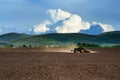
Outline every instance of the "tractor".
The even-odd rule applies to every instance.
[[[83,46],[79,43],[77,44],[78,48],[74,48],[73,50],[70,50],[75,53],[91,53],[91,50],[81,47]]]
[[[75,49],[70,51],[73,51],[75,53],[91,53],[91,50],[83,48],[82,49],[78,48],[73,48]]]

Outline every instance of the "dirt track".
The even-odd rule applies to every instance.
[[[118,49],[92,49],[99,52],[98,53],[90,54],[69,54],[69,52],[64,52],[67,49],[58,49],[58,53],[57,51],[53,49],[53,52],[49,50],[52,50],[50,49],[9,49],[5,50],[1,49],[0,52],[0,80],[120,80],[120,48],[116,48]],[[60,52],[61,50],[62,52]]]

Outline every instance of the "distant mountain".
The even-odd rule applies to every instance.
[[[16,46],[21,46],[25,44],[25,45],[30,46],[28,45],[37,46],[41,46],[50,45],[54,45],[58,43],[60,43],[54,40],[55,39],[47,38],[46,36],[46,38],[40,35],[36,35],[38,36],[34,36],[21,39],[13,41],[12,44]]]
[[[98,37],[98,41],[101,41],[103,43],[107,43],[120,44],[120,31],[112,31],[114,32],[109,32],[103,33],[97,36]]]
[[[0,35],[0,42],[3,43],[1,42],[7,43],[11,43],[13,41],[24,38],[29,37],[31,36],[26,34],[22,33],[24,34],[12,33],[8,33],[6,34]]]
[[[15,46],[20,46],[24,45],[24,44],[28,46],[30,45],[35,46],[39,46],[54,45],[66,45],[75,44],[79,42],[84,43],[95,44],[99,45],[108,44],[120,44],[120,31],[112,31],[114,32],[101,33],[103,34],[96,35],[92,35],[77,33],[68,33],[64,34],[60,33],[62,34],[55,33],[51,34],[37,35],[29,35],[25,34],[11,33],[5,34],[0,36],[0,43],[3,43],[1,42],[6,43],[13,44]]]
[[[13,41],[13,44],[16,45],[24,45],[22,44],[30,45],[30,44],[38,46],[39,45],[67,45],[79,42],[88,42],[88,43],[92,41],[93,41],[91,37],[95,37],[91,35],[81,34],[75,34],[77,33],[69,34],[59,34],[55,33],[53,34],[49,34],[41,35],[37,35],[27,38],[17,40]],[[91,41],[88,41],[89,40]]]

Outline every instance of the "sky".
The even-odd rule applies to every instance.
[[[22,33],[33,34],[37,34],[56,33],[78,33],[95,34],[99,34],[104,32],[115,31],[119,31],[120,29],[120,9],[119,11],[120,5],[120,0],[0,0],[0,34],[3,34],[13,32]]]

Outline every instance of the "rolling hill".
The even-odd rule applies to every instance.
[[[0,43],[3,45],[2,43],[6,44],[5,43],[13,44],[13,45],[18,47],[19,46],[25,45],[24,44],[28,46],[30,45],[35,46],[39,46],[54,45],[59,45],[61,46],[74,44],[79,42],[84,43],[94,44],[101,45],[107,45],[116,44],[120,44],[120,31],[112,31],[114,32],[101,33],[103,34],[96,35],[92,35],[77,33],[68,33],[64,34],[60,33],[60,34],[55,33],[40,35],[31,35],[25,34],[11,33],[5,34],[0,36]]]
[[[24,38],[30,37],[31,36],[23,33],[22,34],[16,33],[8,33],[6,34],[0,35],[0,42],[9,43],[11,43],[13,41]]]

